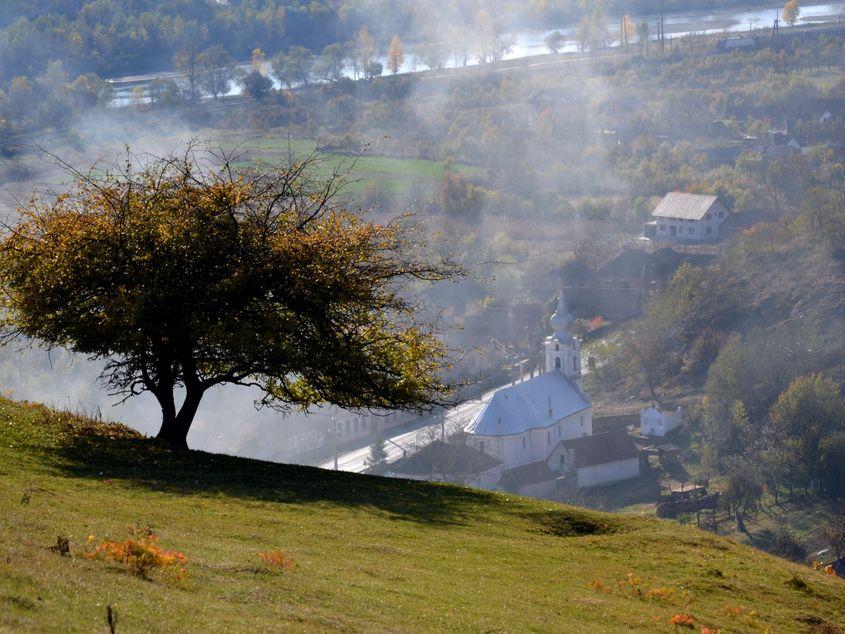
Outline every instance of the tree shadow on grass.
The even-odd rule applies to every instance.
[[[379,509],[394,519],[432,524],[455,525],[477,517],[485,504],[497,503],[493,494],[478,490],[330,471],[311,467],[281,464],[196,451],[174,451],[151,439],[145,438],[121,426],[92,423],[89,429],[63,435],[59,443],[46,449],[52,463],[63,475],[80,478],[121,480],[132,486],[175,495],[228,496],[233,498],[290,504],[303,504],[321,502],[353,507]],[[120,433],[102,433],[107,428],[118,429]]]

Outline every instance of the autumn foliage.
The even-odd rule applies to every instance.
[[[265,565],[270,568],[282,572],[288,572],[292,571],[296,568],[296,564],[294,560],[286,555],[281,549],[274,549],[272,550],[259,552],[258,556]]]
[[[442,402],[448,388],[439,376],[446,354],[430,324],[415,320],[416,310],[404,290],[411,281],[436,281],[460,276],[461,270],[446,258],[429,258],[424,240],[402,216],[384,225],[366,220],[360,213],[343,208],[335,199],[342,186],[343,173],[322,180],[315,177],[317,156],[287,167],[236,169],[230,156],[205,153],[192,147],[184,154],[133,163],[77,175],[74,187],[56,197],[37,197],[19,209],[20,219],[0,244],[0,290],[7,337],[22,336],[106,361],[104,380],[113,393],[128,397],[150,391],[163,410],[159,437],[177,447],[187,448],[186,437],[205,391],[219,384],[237,384],[261,389],[261,404],[283,410],[327,403],[347,408],[426,409]],[[184,388],[185,402],[177,409],[173,390]]]
[[[679,627],[690,628],[694,628],[695,620],[691,615],[678,613],[674,615],[669,619],[669,623],[677,628]]]
[[[95,537],[91,534],[88,539],[90,549],[83,555],[90,559],[97,559],[116,562],[122,565],[130,574],[148,579],[152,571],[160,569],[169,569],[175,571],[173,577],[178,580],[184,578],[186,573],[185,566],[189,559],[181,552],[164,550],[160,548],[157,537],[151,528],[140,529],[134,529],[129,537],[121,541],[117,541],[105,539],[95,545]]]

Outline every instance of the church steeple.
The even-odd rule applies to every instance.
[[[557,308],[550,318],[549,323],[552,329],[555,334],[561,334],[567,332],[574,321],[572,314],[567,309],[562,288],[561,288],[558,295]]]
[[[545,339],[544,344],[546,372],[552,372],[557,371],[562,373],[575,384],[577,388],[581,390],[581,374],[580,341],[569,331],[575,320],[567,308],[562,289],[561,289],[558,296],[557,307],[549,321],[553,334]]]

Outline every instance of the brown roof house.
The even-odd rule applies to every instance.
[[[549,498],[557,491],[557,484],[560,474],[550,468],[546,460],[536,461],[505,471],[499,484],[500,488],[522,495],[540,498]]]
[[[560,472],[574,477],[579,488],[598,486],[638,477],[640,473],[640,452],[633,439],[624,429],[602,434],[590,435],[562,441],[556,454],[560,465]]]
[[[502,475],[502,465],[501,461],[485,453],[465,444],[436,441],[417,452],[392,464],[387,475],[391,477],[468,485],[474,487],[495,490]]]
[[[645,224],[644,236],[660,242],[695,243],[716,242],[721,239],[720,227],[731,213],[719,201],[717,196],[693,194],[678,192],[669,192],[652,212],[652,220]]]

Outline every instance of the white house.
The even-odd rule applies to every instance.
[[[561,443],[562,450],[559,454],[560,471],[566,475],[575,475],[577,486],[583,488],[602,485],[638,477],[640,473],[640,451],[624,429],[607,433],[566,440]]]
[[[592,398],[582,390],[580,341],[569,332],[574,317],[568,312],[561,292],[556,310],[549,322],[554,333],[544,340],[545,372],[528,380],[496,391],[487,404],[465,429],[468,445],[500,461],[504,470],[501,485],[524,494],[545,496],[554,491],[561,476],[578,473],[578,486],[591,486],[639,475],[639,462],[637,457],[635,471],[632,467],[631,456],[639,456],[632,439],[624,434],[628,441],[618,438],[608,445],[606,435],[592,436]],[[567,440],[595,438],[572,447],[565,446]],[[600,448],[605,446],[611,447],[607,453]],[[612,464],[622,461],[624,465]]]
[[[642,435],[651,436],[662,437],[674,429],[680,426],[682,422],[682,408],[678,407],[676,411],[663,412],[653,407],[643,409],[640,415],[640,426]]]
[[[720,202],[716,196],[671,192],[664,197],[652,213],[652,220],[645,225],[645,236],[659,241],[672,242],[710,242],[719,240],[721,226],[731,213]]]

